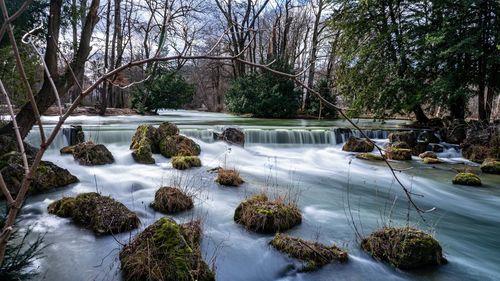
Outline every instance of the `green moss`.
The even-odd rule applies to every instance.
[[[202,165],[200,160],[198,156],[176,156],[172,158],[172,165],[175,169],[182,170],[188,169],[194,167],[199,167]]]
[[[486,173],[495,174],[500,174],[500,161],[498,160],[493,159],[489,158],[484,161],[480,167],[482,171],[482,172]]]
[[[422,159],[425,164],[439,164],[443,163],[443,161],[439,159],[436,158],[426,157]]]
[[[269,201],[266,195],[260,194],[245,201],[241,202],[234,212],[234,221],[243,225],[248,229],[260,233],[274,233],[278,231],[283,231],[291,228],[301,223],[301,215],[300,211],[295,204],[289,203],[285,203],[281,200]]]
[[[56,215],[60,217],[72,217],[76,205],[76,201],[75,198],[69,197],[63,197],[63,198],[52,203],[47,208],[49,213],[52,214]]]
[[[380,260],[385,261],[398,268],[403,269],[411,269],[434,265],[438,265],[446,263],[446,259],[442,256],[442,249],[438,242],[431,236],[417,229],[409,227],[399,228],[390,228],[386,227],[377,231],[362,240],[361,247],[368,252],[374,257]]]
[[[476,175],[472,173],[464,172],[466,173],[459,173],[453,178],[452,183],[455,184],[473,186],[481,186],[482,184],[480,178]]]
[[[385,158],[378,154],[368,153],[361,153],[356,155],[356,158],[365,160],[376,161],[383,161],[384,159]]]
[[[306,265],[299,271],[312,271],[318,269],[324,265],[336,260],[342,262],[346,262],[348,258],[347,252],[343,251],[335,245],[327,246],[313,241],[309,241],[283,234],[277,233],[270,243],[276,249],[287,254],[292,257],[303,261]]]

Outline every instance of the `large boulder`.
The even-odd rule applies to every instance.
[[[235,211],[234,216],[234,221],[245,226],[248,229],[260,233],[274,233],[287,230],[301,223],[302,219],[300,211],[296,205],[292,203],[287,204],[281,200],[270,201],[267,196],[263,194],[259,194],[254,196],[247,200],[241,202]]]
[[[476,174],[468,172],[463,172],[459,173],[453,178],[452,183],[454,184],[472,186],[481,186],[482,184],[481,180],[480,179]]]
[[[443,256],[441,246],[432,236],[414,228],[408,227],[399,228],[385,227],[373,233],[362,240],[361,247],[375,258],[386,262],[400,269],[413,269],[428,266],[445,264],[446,260]]]
[[[245,136],[244,132],[239,129],[235,128],[225,128],[221,134],[216,134],[215,132],[215,136],[217,140],[221,140],[227,142],[231,144],[235,144],[237,145],[244,146],[245,140]]]
[[[162,187],[156,191],[154,201],[151,205],[152,208],[157,211],[168,214],[175,213],[191,209],[194,207],[192,197],[188,195],[181,190],[177,188],[173,187]]]
[[[351,136],[343,146],[342,150],[352,152],[369,152],[373,151],[374,147],[374,145],[370,140],[363,138],[359,138],[352,136]]]
[[[149,226],[122,249],[119,256],[124,276],[124,280],[129,281],[145,280],[154,281],[189,281],[193,280],[204,281],[211,281],[215,280],[215,276],[210,270],[207,264],[203,261],[200,249],[201,227],[198,221],[180,225],[171,219],[164,217]]]
[[[391,143],[398,142],[403,142],[409,145],[410,149],[417,145],[417,136],[415,132],[413,131],[402,131],[400,132],[394,132],[390,134],[389,134],[388,138]]]
[[[489,158],[490,159],[487,159],[482,163],[480,167],[482,171],[482,172],[486,173],[495,174],[500,174],[500,160],[493,159]]]
[[[48,208],[49,213],[63,217],[72,217],[74,222],[87,228],[92,230],[97,234],[112,234],[129,231],[138,227],[140,223],[138,216],[121,203],[109,197],[101,195],[97,193],[84,193],[73,198],[69,197],[63,198],[50,204]]]
[[[101,165],[110,164],[114,162],[114,158],[110,151],[102,144],[94,144],[91,140],[86,142],[75,145],[73,149],[72,154],[75,160],[78,160],[81,165],[91,166],[96,165]]]
[[[343,251],[335,245],[328,246],[314,241],[309,241],[294,237],[285,234],[277,233],[269,244],[280,251],[285,253],[294,258],[304,262],[305,266],[300,269],[300,271],[312,271],[318,269],[323,266],[334,261],[346,262],[348,258],[347,252]]]
[[[161,140],[159,144],[161,154],[165,157],[170,158],[176,156],[198,156],[201,151],[200,146],[190,139],[184,136],[180,135],[176,135],[168,137]]]
[[[169,122],[164,122],[158,126],[158,140],[161,140],[168,137],[172,136],[179,135],[179,131],[178,127],[174,124]]]
[[[49,161],[41,161],[37,169],[37,172],[31,183],[29,191],[32,193],[39,193],[51,190],[56,188],[61,187],[78,182],[78,178],[70,173],[69,171],[60,167]],[[25,172],[21,160],[20,155],[16,154],[4,162],[4,166],[0,168],[0,171],[8,188],[12,195],[16,195],[19,192]]]

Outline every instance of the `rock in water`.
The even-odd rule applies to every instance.
[[[387,159],[404,161],[405,160],[411,160],[412,158],[412,151],[411,149],[403,148],[399,148],[391,146],[385,150],[385,155]]]
[[[414,228],[408,227],[400,228],[386,227],[375,232],[362,240],[361,247],[377,259],[387,262],[396,267],[402,269],[412,269],[435,265],[440,265],[446,263],[446,259],[443,256],[441,246],[432,236]]]
[[[140,125],[136,130],[129,148],[133,150],[132,155],[134,160],[139,163],[146,164],[154,164],[155,162],[152,156],[153,152],[158,152],[158,144],[157,146],[158,138],[158,132],[156,128],[150,125]]]
[[[229,186],[237,186],[241,185],[244,181],[241,177],[239,172],[233,169],[228,169],[218,168],[217,171],[218,175],[215,181],[220,184],[222,185]]]
[[[382,161],[385,159],[380,154],[368,153],[359,153],[361,154],[357,154],[355,157],[359,159],[375,161]]]
[[[225,141],[231,144],[235,144],[237,145],[244,146],[245,140],[245,136],[244,132],[239,129],[235,128],[226,128],[221,134],[217,134],[217,139]]]
[[[443,161],[437,158],[428,157],[424,157],[426,158],[423,158],[423,162],[426,164],[439,164],[444,163]]]
[[[301,260],[307,264],[299,271],[312,271],[318,269],[323,266],[334,261],[346,262],[348,258],[347,252],[343,251],[335,245],[329,246],[324,245],[318,242],[304,240],[299,238],[290,236],[285,234],[277,233],[269,244],[278,250],[287,254],[292,257]]]
[[[141,233],[134,238],[133,241],[124,247],[119,256],[125,280],[128,281],[145,280],[156,281],[211,281],[215,280],[215,276],[210,270],[207,264],[202,259],[200,248],[201,228],[199,222],[191,222],[183,225],[179,225],[170,218],[164,217],[149,226]]]
[[[463,173],[459,173],[453,178],[452,183],[455,184],[471,186],[481,186],[482,184],[480,178],[476,175],[472,173],[468,173],[467,172]]]
[[[178,127],[174,124],[169,122],[164,122],[159,126],[158,131],[158,140],[161,140],[168,137],[172,136],[179,135],[179,131]]]
[[[482,172],[486,173],[495,174],[500,174],[500,161],[498,160],[493,159],[489,158],[484,161],[480,167],[482,171]]]
[[[245,226],[248,229],[260,233],[274,233],[287,230],[301,223],[301,215],[300,211],[296,205],[292,203],[287,204],[281,200],[270,201],[265,194],[260,194],[254,196],[247,200],[240,203],[234,214],[234,221]]]
[[[161,140],[159,145],[161,154],[165,157],[170,158],[176,156],[198,156],[201,151],[200,146],[190,139],[184,136],[180,135],[174,135],[176,136],[171,136]]]
[[[97,234],[113,234],[128,231],[137,228],[140,223],[138,216],[121,203],[107,196],[102,196],[97,193],[83,193],[74,198],[66,197],[52,203],[48,207],[49,213],[64,217],[72,217],[75,223],[92,230]]]
[[[433,158],[437,159],[438,158],[435,152],[431,151],[428,151],[424,152],[420,154],[419,153],[419,157],[423,159],[426,158]]]
[[[193,201],[191,197],[179,189],[174,187],[161,187],[155,194],[155,198],[153,204],[152,202],[151,207],[157,211],[168,214],[175,213],[191,209],[193,208]]]
[[[401,132],[394,132],[390,134],[389,134],[388,138],[391,143],[398,142],[404,142],[408,144],[410,148],[413,148],[417,143],[417,137],[414,131],[403,131]]]
[[[198,156],[174,156],[172,159],[172,165],[175,169],[182,170],[189,169],[193,167],[199,167],[202,165],[200,160]]]
[[[367,139],[359,138],[358,138],[351,136],[345,144],[344,144],[342,149],[345,151],[354,152],[369,152],[373,151],[374,147],[374,144]]]
[[[75,145],[72,153],[75,160],[78,160],[81,165],[88,165],[86,166],[99,165],[110,164],[114,162],[114,158],[110,151],[102,144],[94,144],[91,140],[86,142]]]

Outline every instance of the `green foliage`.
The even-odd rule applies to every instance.
[[[25,33],[31,30],[36,26],[40,24],[46,24],[47,18],[47,9],[49,2],[48,0],[33,0],[22,14],[14,20],[12,24],[14,27],[14,35],[16,39],[20,39]],[[5,2],[9,15],[13,15],[21,7],[25,0],[9,0]],[[2,48],[9,45],[9,39],[6,33],[0,42],[0,48]],[[4,24],[3,16],[0,16],[0,26]],[[46,30],[46,28],[42,28],[41,31]]]
[[[310,103],[306,111],[309,115],[319,116],[329,118],[338,118],[337,111],[328,107],[321,103],[319,99],[313,94],[310,98]],[[315,86],[315,90],[323,97],[330,102],[334,104],[336,103],[336,96],[333,91],[331,83],[327,79],[321,78]]]
[[[300,92],[296,90],[293,81],[285,77],[269,72],[248,74],[235,80],[226,94],[225,99],[226,108],[230,112],[241,114],[251,114],[257,117],[270,117],[274,118],[283,117],[291,117],[295,116],[300,104]],[[291,73],[291,66],[280,60],[273,64],[273,69],[287,73]]]
[[[180,108],[191,101],[195,92],[195,87],[174,71],[171,71],[163,69],[157,69],[157,72],[140,86],[133,90],[132,95],[132,107],[141,113],[150,112],[155,112],[159,109],[175,109]]]

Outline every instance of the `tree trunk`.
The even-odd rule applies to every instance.
[[[430,120],[429,119],[425,114],[420,105],[416,105],[413,110],[414,113],[418,122],[421,123],[426,123]]]
[[[311,47],[309,62],[309,66],[307,86],[311,89],[314,87],[315,70],[315,66],[317,57],[317,53],[319,33],[319,28],[323,7],[323,0],[318,0],[318,11],[315,16],[315,20],[313,28]],[[312,93],[308,90],[304,99],[304,102],[302,108],[302,112],[308,108],[310,99]]]

